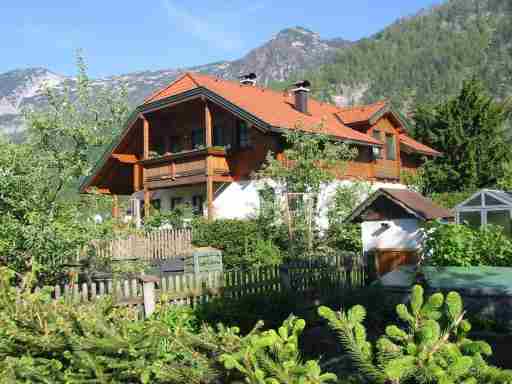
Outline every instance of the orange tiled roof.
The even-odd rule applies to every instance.
[[[440,156],[442,152],[439,152],[413,139],[405,134],[401,134],[399,135],[400,139],[400,143],[411,149],[415,152],[417,152],[429,155],[436,156]]]
[[[243,85],[237,82],[224,80],[198,73],[185,73],[166,88],[157,92],[145,100],[146,104],[172,96],[199,87],[203,87],[213,92],[274,127],[294,129],[298,126],[307,131],[323,123],[325,133],[344,139],[371,144],[383,145],[382,143],[369,135],[352,129],[345,125],[338,115],[339,110],[336,106],[326,103],[322,103],[310,98],[308,105],[308,114],[302,113],[295,109],[293,95],[285,92],[277,92],[263,87]]]
[[[374,115],[388,105],[386,101],[380,101],[375,103],[367,105],[361,106],[356,106],[340,108],[338,114],[343,122],[346,124],[355,124],[359,123],[366,122]]]

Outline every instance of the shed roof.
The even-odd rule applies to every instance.
[[[379,197],[383,197],[390,200],[404,209],[409,213],[421,220],[426,221],[437,219],[449,219],[454,217],[453,211],[436,205],[433,201],[416,192],[405,189],[385,188],[379,189],[358,206],[346,220],[348,222],[356,222],[368,210],[369,210]]]

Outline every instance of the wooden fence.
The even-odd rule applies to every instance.
[[[333,292],[337,289],[352,288],[358,288],[364,286],[366,277],[363,267],[358,265],[347,265],[342,257],[336,257],[327,262],[311,262],[301,261],[279,266],[254,268],[249,270],[229,271],[225,272],[216,271],[199,274],[185,274],[162,277],[146,276],[139,278],[120,280],[113,280],[62,286],[56,286],[54,292],[55,298],[62,298],[78,303],[91,302],[104,295],[112,295],[117,305],[138,306],[146,315],[153,312],[156,300],[162,299],[173,304],[194,306],[220,296],[235,299],[254,293],[279,292],[285,290],[290,290],[294,292],[320,295]]]
[[[100,241],[93,242],[91,246],[96,255],[102,258],[106,258],[116,260],[131,260],[136,259],[154,262],[161,260],[173,258],[192,248],[192,229],[186,229],[175,230],[167,229],[163,229],[157,231],[140,234],[136,234],[112,240]]]

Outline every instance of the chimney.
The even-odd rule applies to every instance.
[[[308,94],[310,91],[310,83],[307,79],[294,84],[295,89],[292,89],[295,99],[295,109],[303,113],[308,113]]]
[[[256,84],[256,80],[257,76],[255,73],[251,73],[243,75],[242,74],[239,78],[242,85],[248,85],[253,86]]]

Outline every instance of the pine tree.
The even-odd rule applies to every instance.
[[[481,82],[474,78],[464,82],[463,86],[459,94],[445,102],[434,105],[425,105],[418,107],[414,116],[415,124],[414,137],[440,151],[443,155],[427,162],[422,170],[422,193],[428,193],[457,192],[495,186],[506,172],[508,165],[512,159],[512,154],[509,150],[507,130],[507,123],[512,112],[512,105],[511,101],[500,102],[493,99],[485,90]]]
[[[410,305],[399,304],[396,308],[397,316],[406,326],[402,328],[396,325],[386,326],[385,335],[380,337],[374,346],[367,339],[366,330],[362,323],[367,315],[364,307],[357,305],[345,312],[335,312],[326,307],[320,307],[319,313],[338,334],[341,342],[356,366],[370,383],[392,384],[409,383],[472,384],[503,384],[512,383],[512,372],[502,371],[487,364],[484,358],[492,354],[491,348],[485,341],[473,341],[466,337],[471,328],[470,323],[465,319],[462,300],[458,293],[451,292],[445,296],[441,293],[436,293],[424,300],[423,288],[419,285],[412,288]]]

